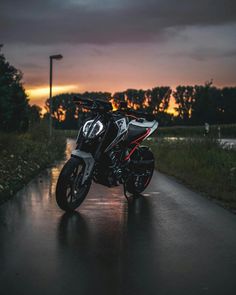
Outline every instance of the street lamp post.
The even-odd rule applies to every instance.
[[[53,55],[49,57],[50,61],[50,70],[49,87],[50,91],[49,96],[50,108],[49,125],[49,133],[51,139],[52,133],[52,105],[53,107],[52,100],[52,86],[53,70],[53,60],[59,60],[63,58],[64,57],[60,54],[56,55]]]

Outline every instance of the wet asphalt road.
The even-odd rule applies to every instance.
[[[128,205],[120,187],[109,189],[99,185],[93,185],[87,198],[78,211],[71,215],[64,214],[56,205],[54,193],[56,181],[62,165],[57,166],[44,172],[21,191],[11,200],[0,207],[0,295],[55,294],[90,294],[128,295],[151,294],[195,294],[236,295],[236,216],[179,184],[169,177],[156,172],[150,185],[142,198],[135,200]]]

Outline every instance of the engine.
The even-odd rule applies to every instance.
[[[121,161],[121,152],[119,148],[117,146],[117,148],[110,151],[102,156],[97,164],[95,168],[94,179],[94,181],[98,183],[109,187],[116,186],[120,183],[121,183],[122,176]]]

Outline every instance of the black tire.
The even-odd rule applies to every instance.
[[[135,196],[140,194],[146,189],[150,182],[151,181],[155,165],[154,161],[154,157],[153,154],[149,148],[145,147],[141,147],[134,153],[133,158],[134,160],[142,162],[142,160],[152,160],[152,163],[147,167],[143,168],[143,169],[139,167],[139,164],[137,164],[137,168],[133,167],[134,173],[131,173],[125,185],[128,192]],[[134,175],[135,172],[135,177]]]
[[[67,212],[73,211],[81,205],[85,198],[90,188],[91,181],[86,181],[82,186],[80,183],[82,179],[85,166],[84,160],[75,158],[70,158],[66,163],[62,169],[57,182],[56,191],[56,200],[59,207],[63,210]]]

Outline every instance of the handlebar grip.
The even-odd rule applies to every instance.
[[[104,112],[108,112],[112,110],[112,106],[110,102],[105,101],[97,99],[96,100],[92,100],[88,98],[84,98],[76,96],[74,96],[73,99],[74,103],[78,103],[81,104],[82,107],[90,109],[91,111]]]
[[[92,100],[80,97],[76,96],[73,97],[73,102],[76,102],[74,103],[79,102],[83,103],[92,102]]]

